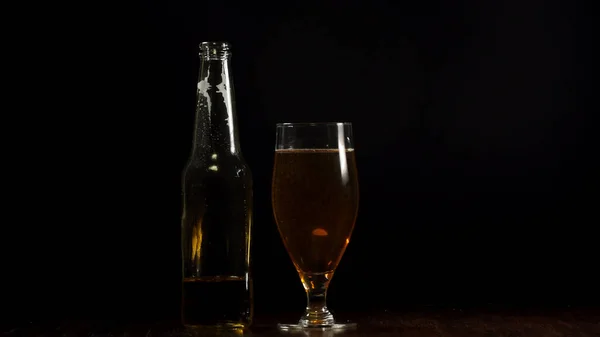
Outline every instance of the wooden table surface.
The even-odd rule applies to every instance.
[[[339,314],[340,321],[353,321],[358,323],[358,329],[349,331],[313,331],[287,332],[279,331],[276,327],[277,322],[289,323],[298,318],[293,315],[283,314],[256,317],[255,323],[248,331],[236,332],[201,330],[191,331],[174,326],[170,323],[136,324],[122,324],[103,322],[87,322],[73,321],[54,324],[32,325],[15,328],[5,332],[6,337],[41,336],[59,336],[63,337],[80,336],[92,337],[97,336],[147,337],[154,336],[184,337],[201,336],[252,336],[256,337],[295,336],[331,337],[356,336],[382,337],[386,336],[427,337],[438,336],[442,337],[499,336],[533,336],[538,337],[583,336],[596,337],[600,336],[600,312],[596,310],[566,311],[547,313],[485,312],[478,311],[446,310],[442,312],[391,312],[387,311],[359,314],[355,313]]]

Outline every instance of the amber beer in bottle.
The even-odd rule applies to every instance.
[[[182,253],[183,267],[182,323],[189,327],[246,328],[251,324],[253,311],[252,282],[250,271],[250,246],[253,199],[251,173],[241,153],[236,124],[236,113],[231,64],[231,45],[223,42],[203,42],[200,46],[201,65],[197,90],[197,101],[192,151],[183,173]]]

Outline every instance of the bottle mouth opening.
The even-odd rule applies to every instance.
[[[283,122],[281,123],[276,123],[276,127],[319,127],[348,126],[352,126],[352,122]]]
[[[200,44],[200,57],[206,60],[222,60],[228,58],[231,54],[231,45],[229,42],[221,41],[207,41]]]

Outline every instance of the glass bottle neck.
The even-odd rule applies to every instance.
[[[197,89],[196,120],[195,124],[193,153],[197,154],[209,152],[213,154],[225,154],[238,155],[240,150],[236,119],[233,81],[231,71],[231,61],[229,56],[221,57],[216,57],[209,55],[201,55],[200,74]]]

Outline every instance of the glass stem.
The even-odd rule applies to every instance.
[[[332,273],[319,273],[317,274],[306,274],[302,275],[302,282],[307,293],[307,306],[304,316],[300,319],[300,324],[305,327],[326,327],[334,325],[334,320],[333,316],[327,307],[326,300],[328,285],[332,275]]]

